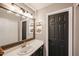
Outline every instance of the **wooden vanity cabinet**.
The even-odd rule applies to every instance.
[[[43,56],[43,46],[41,46],[38,50],[34,52],[31,56]]]

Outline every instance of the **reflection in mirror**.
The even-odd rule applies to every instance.
[[[28,25],[27,26],[27,39],[33,38],[34,34],[33,36],[34,30],[34,20],[29,18],[27,21]]]
[[[22,41],[33,39],[35,35],[34,32],[35,32],[34,27],[34,23],[35,21],[31,18],[27,18],[29,17],[24,18],[23,16],[18,14],[19,13],[14,13],[5,9],[1,8],[0,9],[0,47],[9,45],[10,47],[12,43],[14,45],[18,44],[19,42],[22,43]],[[16,43],[17,44],[15,44],[15,43]]]
[[[18,21],[20,21],[20,16],[16,16],[15,14],[4,9],[0,8],[0,46],[6,45],[9,44],[16,42],[18,42]]]
[[[22,20],[20,22],[21,27],[20,28],[20,33],[21,31],[20,36],[20,41],[23,40],[27,40],[35,38],[34,37],[34,20],[30,18],[22,18]]]
[[[26,40],[26,36],[27,37],[26,35],[26,30],[27,32],[26,28],[27,30],[26,24],[27,24],[25,20],[23,23],[22,21],[22,40]]]

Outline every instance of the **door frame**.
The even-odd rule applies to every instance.
[[[27,38],[27,21],[28,20],[24,19],[20,21],[20,40],[18,41],[22,41],[22,22],[26,21],[26,40]]]
[[[50,13],[46,14],[46,43],[45,41],[46,45],[45,43],[46,47],[46,56],[48,56],[48,51],[49,53],[48,46],[48,16],[51,15],[60,13],[68,11],[69,17],[69,21],[68,19],[69,24],[68,28],[70,29],[68,29],[69,33],[68,40],[69,38],[68,43],[68,56],[72,56],[72,7],[70,7],[68,8],[63,9],[56,11],[54,11]]]

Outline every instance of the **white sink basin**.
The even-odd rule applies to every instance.
[[[32,51],[32,47],[30,46],[22,48],[18,51],[18,55],[25,55],[31,52]]]

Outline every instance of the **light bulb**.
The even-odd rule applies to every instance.
[[[18,12],[21,14],[23,14],[21,10]]]
[[[33,15],[30,15],[30,18],[33,18]]]
[[[12,13],[12,11],[7,11],[7,13]]]
[[[13,6],[9,9],[12,11],[15,11],[15,8]]]
[[[29,17],[29,13],[24,14],[28,17]]]
[[[24,15],[30,18],[34,18],[33,17],[30,13],[26,12],[25,11]]]
[[[27,18],[24,16],[22,16],[22,18]]]
[[[21,16],[19,14],[15,14],[17,16]]]

